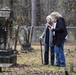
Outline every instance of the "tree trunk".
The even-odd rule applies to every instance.
[[[10,10],[11,8],[10,19],[12,19],[13,21],[14,17],[13,6],[14,6],[13,4],[13,0],[10,0]]]
[[[36,0],[31,0],[32,10],[31,15],[32,13],[31,18],[32,16],[31,20],[31,24],[32,26],[36,26]]]
[[[30,41],[32,41],[32,37],[31,33],[32,35],[33,33],[33,27],[37,25],[37,24],[36,20],[37,22],[36,17],[37,19],[36,15],[37,13],[36,8],[37,10],[36,5],[36,0],[31,0],[32,9],[31,14],[31,26],[32,26],[30,31],[30,35],[31,35],[30,37]],[[34,39],[34,38],[33,37],[33,39]]]
[[[41,11],[40,4],[40,0],[36,0],[37,12],[37,16],[36,21],[37,19],[36,23],[38,24],[36,24],[37,26],[41,25],[41,13],[40,9]]]

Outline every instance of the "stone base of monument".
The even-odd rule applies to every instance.
[[[7,50],[3,50],[5,49],[1,50],[0,48],[0,72],[2,72],[2,67],[8,67],[16,64],[17,62],[17,50],[11,50],[13,49]]]

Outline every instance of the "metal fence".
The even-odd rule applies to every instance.
[[[44,30],[44,26],[34,26],[33,35],[32,42],[39,43],[39,38],[43,32]],[[67,34],[67,39],[68,41],[72,41],[75,42],[76,40],[76,27],[67,27],[68,35]]]

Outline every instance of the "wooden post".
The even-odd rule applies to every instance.
[[[65,75],[69,75],[66,67],[64,68],[65,72]]]
[[[16,49],[17,44],[17,40],[19,29],[19,24],[15,33],[14,44],[14,49]]]
[[[74,71],[73,64],[72,62],[70,65],[70,72],[73,72]]]

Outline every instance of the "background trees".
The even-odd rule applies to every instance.
[[[13,26],[18,25],[25,25],[26,27],[26,28],[30,26],[32,26],[30,30],[28,30],[29,36],[30,36],[29,41],[31,43],[32,36],[33,34],[32,32],[33,26],[44,26],[44,25],[46,21],[45,19],[47,15],[51,13],[53,11],[57,11],[61,14],[62,14],[66,21],[66,25],[69,26],[75,26],[76,24],[76,0],[0,0],[0,9],[6,6],[10,8],[11,10],[12,8],[12,12],[13,12],[11,17],[13,18]],[[39,41],[38,37],[39,37],[41,32],[42,32],[43,29],[41,28],[40,30],[37,28],[34,29],[34,33],[35,37],[34,35],[33,40]],[[76,31],[74,31],[70,30],[69,34],[73,34],[75,35],[72,35],[76,37]],[[16,20],[20,17],[23,19],[18,21],[19,20]],[[38,38],[35,38],[36,37]]]
[[[25,25],[31,25],[32,21],[31,23],[31,18],[34,24],[34,21],[38,27],[38,25],[43,25],[46,21],[45,22],[45,17],[53,11],[57,11],[63,15],[66,20],[67,25],[70,26],[75,26],[76,22],[75,19],[76,21],[76,14],[75,16],[76,12],[76,7],[75,9],[76,5],[76,0],[13,0],[13,7],[14,15],[15,23],[18,16],[22,16],[25,20]],[[10,2],[9,4],[10,0],[0,0],[0,8],[4,7],[5,6],[11,7],[10,6]],[[33,20],[31,16],[32,16],[33,13],[31,13],[32,10],[32,5],[31,3],[33,3],[33,6],[35,5],[35,7],[34,6],[33,8],[36,8],[35,9],[34,17],[37,18]]]

